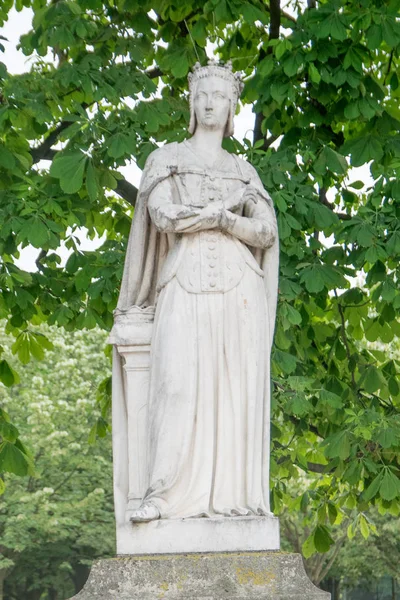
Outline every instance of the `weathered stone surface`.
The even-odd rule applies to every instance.
[[[71,600],[330,600],[330,594],[319,590],[310,581],[306,575],[300,555],[277,552],[241,552],[239,553],[219,553],[176,555],[156,555],[124,557],[98,561],[93,567],[88,581],[83,590]]]
[[[169,554],[197,553],[244,552],[280,550],[279,519],[272,515],[261,517],[239,517],[231,518],[161,519],[146,523],[126,523],[119,527],[119,537],[117,549],[118,555]]]

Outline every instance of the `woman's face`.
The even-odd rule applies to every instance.
[[[197,85],[194,98],[194,109],[198,127],[209,130],[224,130],[228,119],[230,107],[230,97],[231,87],[229,82],[223,79],[216,77],[207,77],[203,79],[200,79]]]

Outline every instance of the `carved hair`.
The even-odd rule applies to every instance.
[[[194,107],[194,98],[199,80],[209,77],[217,77],[226,80],[231,84],[230,105],[229,113],[224,133],[224,137],[230,137],[234,132],[234,117],[238,100],[243,89],[244,85],[241,79],[241,73],[233,73],[231,60],[224,65],[219,64],[214,59],[210,59],[207,66],[202,67],[199,62],[194,65],[193,72],[188,74],[189,90],[190,120],[188,130],[190,134],[194,134],[197,125]]]

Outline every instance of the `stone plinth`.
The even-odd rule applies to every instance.
[[[258,551],[267,550],[280,550],[279,519],[272,515],[261,517],[207,518],[173,519],[161,519],[146,523],[126,523],[118,528],[118,542],[117,551],[118,555],[166,554],[213,552]]]
[[[152,555],[136,557],[124,557],[98,561],[93,567],[88,581],[83,590],[71,600],[330,600],[330,594],[319,590],[310,582],[304,570],[301,555],[276,552],[240,552],[178,555]]]

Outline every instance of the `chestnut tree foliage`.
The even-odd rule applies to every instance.
[[[11,76],[0,63],[0,216],[1,282],[0,316],[6,320],[12,350],[23,363],[42,357],[50,342],[34,327],[41,321],[70,330],[96,327],[110,329],[122,272],[123,258],[136,195],[135,188],[118,170],[132,159],[141,169],[148,154],[160,144],[184,139],[188,120],[186,75],[196,61],[206,62],[206,44],[211,42],[219,60],[229,60],[246,76],[242,104],[253,105],[254,129],[242,145],[233,139],[226,141],[226,148],[251,161],[275,201],[281,244],[279,308],[273,358],[272,501],[277,514],[285,506],[311,515],[310,534],[304,545],[305,555],[328,550],[333,542],[330,528],[347,518],[350,528],[369,534],[370,524],[365,513],[370,505],[397,514],[400,509],[400,365],[395,352],[400,329],[399,259],[400,255],[400,122],[398,69],[400,40],[399,0],[310,0],[282,5],[274,0],[15,0],[17,11],[29,6],[34,12],[32,31],[21,37],[20,46],[26,57],[33,57],[25,74]],[[26,474],[34,466],[8,417],[1,412],[0,469]],[[20,249],[29,245],[35,249],[37,272],[27,273],[15,264]],[[104,240],[97,251],[81,252],[76,234],[81,227]],[[0,379],[8,387],[19,377],[4,358],[0,363]],[[373,184],[366,184],[351,168],[364,166],[371,173]],[[61,265],[57,250],[62,242],[72,251],[65,266]],[[5,23],[14,0],[5,0],[0,5],[0,22]],[[292,478],[301,491],[292,499],[288,483]],[[106,428],[104,407],[99,433]],[[105,388],[101,398],[107,404]]]

